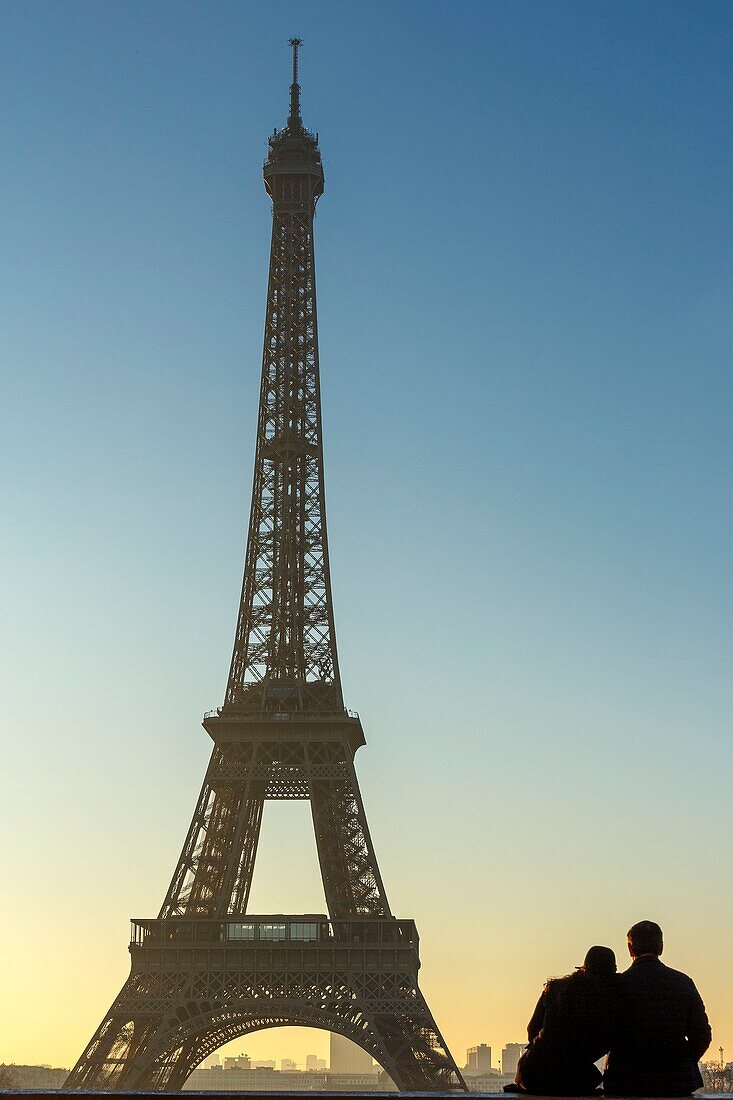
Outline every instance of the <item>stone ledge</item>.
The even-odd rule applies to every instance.
[[[528,1097],[532,1100],[548,1100],[548,1097],[533,1097],[532,1094],[462,1092],[396,1092],[324,1091],[314,1092],[267,1090],[242,1090],[230,1091],[208,1090],[194,1090],[154,1092],[136,1091],[113,1091],[46,1089],[0,1089],[0,1097],[56,1098],[73,1097],[83,1100],[110,1100],[115,1097],[129,1097],[138,1100],[167,1100],[170,1096],[183,1100],[270,1100],[381,1100],[394,1100],[398,1097],[407,1097],[416,1100],[448,1100],[459,1095],[466,1095],[477,1100],[509,1100],[513,1097]],[[693,1093],[695,1100],[733,1100],[733,1094],[700,1092]],[[586,1097],[575,1097],[571,1100],[603,1100],[603,1093],[596,1093]],[[653,1100],[680,1100],[680,1098],[657,1097]],[[649,1098],[628,1097],[623,1100],[649,1100]],[[554,1100],[569,1100],[565,1097]]]

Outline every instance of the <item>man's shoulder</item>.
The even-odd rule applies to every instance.
[[[661,985],[680,990],[695,990],[694,981],[686,974],[670,967],[658,959],[641,959],[636,961],[620,976],[624,984],[651,983]]]
[[[667,966],[664,964],[660,963],[667,979],[671,983],[673,983],[681,988],[683,987],[691,989],[696,988],[693,979],[685,973]]]

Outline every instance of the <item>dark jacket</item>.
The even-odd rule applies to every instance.
[[[622,1010],[618,1029],[612,1041],[604,1077],[604,1092],[618,1096],[688,1096],[703,1084],[697,1063],[710,1045],[712,1034],[703,1002],[692,980],[684,974],[666,967],[655,955],[637,958],[628,970],[619,976]]]
[[[515,1082],[528,1092],[538,1095],[571,1096],[593,1093],[601,1081],[601,1075],[594,1063],[608,1051],[617,1015],[617,977],[603,979],[580,971],[567,977],[548,982],[528,1026],[529,1046],[520,1059]]]

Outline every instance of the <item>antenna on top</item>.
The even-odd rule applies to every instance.
[[[288,120],[288,128],[291,130],[302,130],[302,119],[300,113],[300,87],[298,81],[298,50],[303,41],[297,38],[293,38],[288,41],[292,48],[293,56],[293,79],[290,88],[290,114]]]

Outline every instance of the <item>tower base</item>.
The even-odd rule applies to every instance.
[[[332,921],[321,915],[261,916],[241,915],[221,920],[177,918],[133,921],[131,975],[65,1083],[65,1089],[179,1090],[198,1064],[220,1046],[250,1032],[278,1026],[309,1026],[339,1033],[369,1052],[402,1091],[465,1091],[465,1085],[418,986],[419,940],[413,920],[377,919]]]

